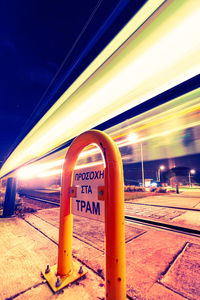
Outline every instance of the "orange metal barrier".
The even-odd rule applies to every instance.
[[[72,261],[72,239],[73,217],[71,213],[71,202],[70,189],[73,179],[73,173],[78,156],[83,149],[90,144],[95,144],[101,149],[105,164],[105,186],[104,190],[105,212],[105,249],[106,299],[126,299],[126,282],[125,259],[125,234],[124,203],[123,170],[121,156],[119,151],[113,140],[105,133],[95,130],[91,130],[82,134],[75,139],[68,150],[63,167],[61,194],[60,219],[59,237],[58,260],[57,273],[60,277],[55,289],[55,279],[51,279],[49,273],[55,272],[55,266],[50,269],[51,270],[43,274],[51,286],[55,291],[80,277],[84,272],[77,272],[78,268]],[[75,279],[74,273],[78,274]]]

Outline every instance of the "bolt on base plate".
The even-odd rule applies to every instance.
[[[59,277],[59,280],[56,278],[58,278],[57,273],[57,265],[50,267],[50,271],[47,273],[44,272],[46,271],[42,271],[42,273],[47,282],[53,291],[56,292],[60,290],[76,280],[84,276],[87,272],[81,265],[76,262],[73,261],[72,264],[72,269],[70,273],[65,276]],[[81,268],[81,273],[80,271]],[[59,285],[58,282],[59,281]]]

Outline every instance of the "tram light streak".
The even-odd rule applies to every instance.
[[[200,51],[200,40],[198,39],[200,28],[199,24],[200,12],[198,1],[185,1],[179,5],[179,1],[169,1],[169,5],[166,5],[164,9],[156,12],[156,17],[151,20],[152,10],[150,16],[140,19],[140,25],[131,32],[130,25],[123,29],[124,39],[120,34],[122,44],[119,44],[119,36],[112,41],[112,52],[109,45],[104,52],[105,56],[100,55],[101,59],[97,58],[94,64],[87,69],[83,76],[74,83],[73,88],[66,92],[34,128],[14,151],[3,166],[0,172],[0,176],[4,176],[7,173],[23,164],[27,163],[38,158],[84,131],[96,126],[101,123],[129,109],[198,74],[200,67],[199,57]],[[141,31],[138,34],[137,29],[149,18],[147,26],[141,27]],[[138,19],[137,14],[131,21],[132,25],[134,19]],[[114,49],[114,45],[117,40],[117,48]],[[128,37],[126,31],[128,27],[129,32]]]

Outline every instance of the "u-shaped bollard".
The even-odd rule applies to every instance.
[[[106,242],[105,249],[106,285],[106,299],[118,299],[116,300],[126,299],[125,243],[124,199],[123,176],[123,170],[121,156],[119,151],[113,140],[105,133],[95,130],[90,130],[77,137],[70,146],[65,158],[62,177],[60,216],[59,238],[58,259],[58,265],[50,268],[48,274],[43,273],[48,282],[54,291],[57,291],[85,274],[84,270],[77,266],[72,260],[72,240],[73,216],[71,212],[71,189],[75,165],[81,151],[87,146],[91,144],[95,144],[100,148],[105,164],[105,171],[104,188],[100,187],[101,192],[104,193],[105,209],[105,230]],[[59,286],[56,284],[57,280],[55,276],[55,271],[59,277]]]

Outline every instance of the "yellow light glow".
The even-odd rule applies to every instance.
[[[185,119],[188,115],[188,114],[193,115],[200,110],[199,101],[200,89],[196,90],[178,98],[169,103],[164,104],[161,106],[153,109],[152,111],[144,113],[142,116],[138,116],[132,119],[131,124],[132,125],[120,127],[120,125],[115,126],[114,129],[109,129],[110,133],[109,134],[113,135],[113,140],[115,140],[118,148],[131,145],[142,142],[161,137],[168,134],[169,135],[186,129],[191,127],[194,128],[200,125],[200,121],[192,122],[184,122],[180,125],[173,128],[169,131],[164,131],[160,130],[162,122],[164,122],[168,124],[175,119],[177,121],[177,117]],[[38,164],[38,163],[34,166],[27,166],[23,168],[18,172],[20,177],[29,179],[37,176],[42,177],[46,177],[53,176],[59,174],[60,176],[62,169],[50,170],[51,168],[62,165],[65,159],[58,159],[51,162]],[[96,154],[100,152],[100,149],[94,144],[89,145],[91,146],[85,148],[79,155],[79,159],[83,159]],[[150,135],[144,136],[141,138],[140,134],[133,132],[127,136],[127,133],[133,130],[139,132],[144,129],[148,129],[153,127],[158,129],[156,133]],[[97,165],[102,164],[102,161],[98,161],[87,164],[81,164],[81,166],[79,162],[75,169],[80,169],[88,166],[93,166]],[[116,131],[116,127],[119,127],[121,132]],[[160,166],[160,169],[163,170],[165,166]],[[138,122],[138,119],[143,120]],[[147,119],[147,114],[149,116]]]
[[[49,177],[57,175],[61,175],[62,173],[62,169],[55,169],[57,170],[52,170],[44,172],[42,172],[42,173],[37,175],[37,177],[43,178],[44,177]]]
[[[35,127],[10,156],[0,171],[0,177],[17,167],[41,156],[83,132],[129,109],[198,74],[200,69],[200,38],[200,13],[199,1],[174,0],[169,2],[152,0],[147,2],[138,13],[111,43],[77,80]]]
[[[136,143],[138,140],[138,135],[135,133],[131,133],[130,135],[129,133],[128,139],[126,140],[128,140],[132,143]]]
[[[193,169],[191,169],[190,172],[191,174],[195,174],[197,172]]]
[[[57,166],[61,166],[64,162],[64,159],[61,159],[59,160],[46,163],[33,165],[27,166],[22,168],[17,171],[17,177],[21,179],[28,179],[33,178],[40,175],[40,173],[44,171]],[[40,177],[42,177],[41,175]]]
[[[44,172],[36,176],[39,177],[49,177],[57,175],[62,175],[62,169],[54,169],[56,170],[52,170]],[[103,165],[105,164],[101,161],[99,162],[89,163],[81,165],[77,165],[74,170],[77,170],[86,168],[90,167],[94,167],[98,165]]]
[[[105,165],[103,161],[99,161],[101,162],[95,162],[79,165],[77,165],[74,170],[83,169],[84,168],[91,167],[95,166],[94,167],[98,165],[104,165],[105,168]]]
[[[175,26],[164,36],[163,36],[154,44],[143,53],[137,57],[137,61],[133,57],[129,60],[129,64],[116,75],[114,75],[100,88],[88,98],[84,102],[80,103],[78,107],[57,124],[43,136],[28,148],[26,152],[36,154],[37,156],[39,144],[41,148],[47,144],[52,143],[55,138],[63,135],[67,127],[70,132],[81,123],[85,123],[91,115],[103,110],[109,103],[109,106],[119,101],[131,93],[134,95],[134,90],[148,79],[151,78],[160,73],[165,69],[175,68],[174,67],[180,59],[191,54],[195,48],[200,49],[200,39],[196,39],[199,29],[196,25],[198,24],[200,17],[200,8],[194,12]],[[193,66],[196,70],[195,75],[200,71],[200,64]],[[137,102],[134,98],[134,105],[139,104],[145,100],[138,98]],[[174,85],[174,80],[172,85],[168,83],[164,83],[168,85],[164,90],[169,88]],[[127,104],[127,109],[131,107],[133,103],[129,101]],[[150,98],[156,94],[154,92],[148,96]],[[187,44],[185,38],[185,34],[188,34]],[[148,66],[145,70],[140,66]],[[161,88],[159,92],[163,91],[163,87]]]
[[[172,129],[168,131],[160,132],[158,132],[154,134],[150,134],[147,136],[141,138],[135,139],[133,140],[128,137],[125,137],[124,140],[122,140],[118,146],[118,148],[119,148],[135,144],[135,143],[144,142],[153,139],[169,135],[186,129],[189,128],[193,127],[193,128],[200,125],[200,121],[199,121],[188,124],[185,124],[181,126],[177,126],[177,127]]]

